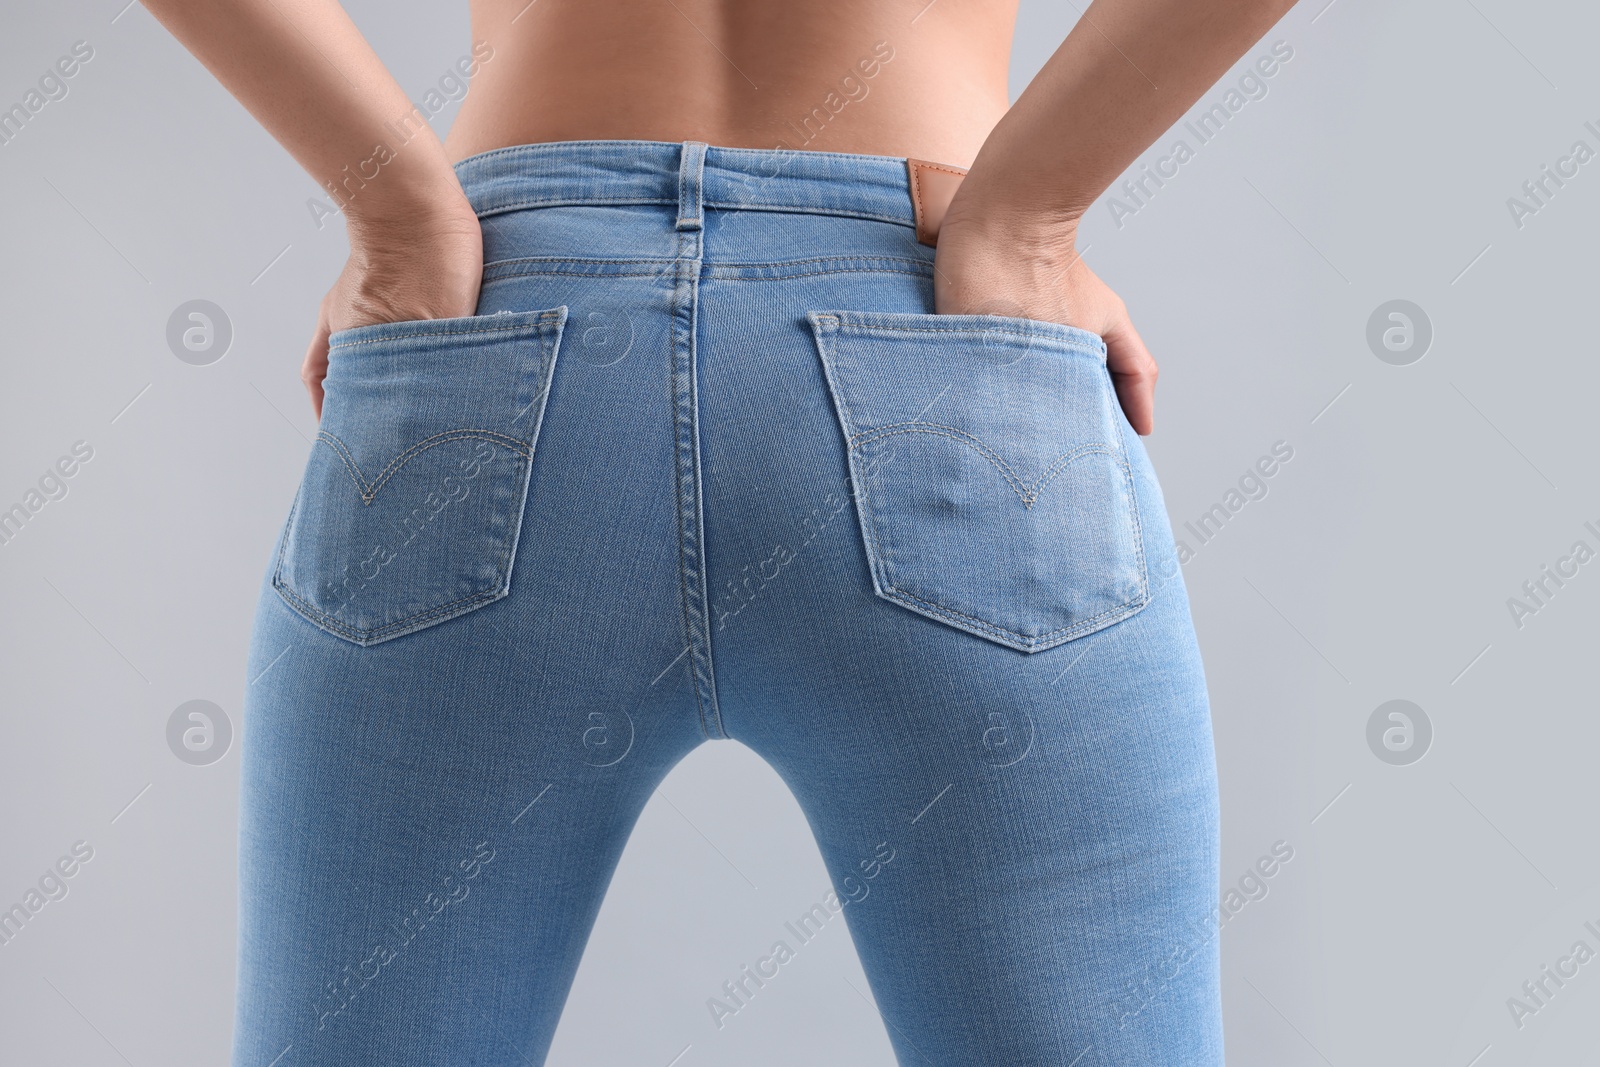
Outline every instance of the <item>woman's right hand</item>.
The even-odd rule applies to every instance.
[[[331,332],[372,324],[474,315],[476,310],[483,267],[481,224],[464,197],[459,204],[397,213],[383,220],[349,218],[351,253],[338,279],[321,302],[316,328],[303,364],[301,376],[320,422]]]
[[[1026,212],[1005,213],[986,209],[985,198],[975,184],[970,193],[965,182],[940,227],[935,257],[935,311],[940,314],[995,314],[1061,323],[1099,334],[1107,346],[1106,363],[1120,404],[1132,428],[1141,436],[1152,433],[1157,364],[1133,325],[1122,299],[1084,264],[1076,249],[1076,225],[1054,226]]]
[[[321,303],[316,328],[303,365],[302,378],[320,422],[330,333],[363,325],[475,314],[482,269],[482,239],[478,221],[460,186],[450,155],[426,120],[412,129],[416,106],[390,74],[338,0],[231,0],[227,3],[201,3],[194,0],[145,0],[145,6],[192,52],[339,203],[347,222],[352,252],[338,280]]]

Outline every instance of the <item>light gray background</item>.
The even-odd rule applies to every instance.
[[[1595,824],[1595,648],[1600,562],[1591,562],[1519,630],[1505,602],[1600,522],[1595,446],[1594,244],[1600,212],[1600,159],[1589,164],[1519,229],[1505,201],[1600,123],[1599,16],[1591,4],[1496,0],[1313,0],[1288,14],[1202,104],[1281,38],[1294,57],[1152,200],[1119,227],[1101,202],[1083,227],[1087,261],[1125,297],[1163,370],[1152,450],[1178,535],[1280,439],[1295,456],[1185,568],[1211,684],[1225,816],[1224,880],[1233,883],[1280,838],[1295,856],[1222,931],[1230,1064],[1491,1067],[1592,1062],[1600,1015],[1600,961],[1591,962],[1518,1030],[1505,1001],[1581,938],[1600,951]],[[0,396],[0,508],[11,506],[75,440],[89,440],[95,456],[0,555],[4,738],[0,746],[0,906],[10,906],[80,838],[96,855],[0,955],[0,1059],[8,1064],[147,1067],[226,1062],[234,975],[237,749],[208,767],[181,763],[166,746],[167,718],[185,700],[212,699],[237,720],[249,623],[260,573],[301,471],[315,425],[296,374],[318,304],[347,252],[338,220],[318,231],[304,203],[317,187],[141,6],[78,0],[12,10],[0,38],[0,105],[8,107],[78,38],[96,55],[0,156],[4,389]],[[828,879],[799,811],[774,774],[737,743],[705,745],[671,776],[643,816],[605,906],[554,1043],[551,1065],[892,1064],[888,1043],[843,924],[832,925],[720,1032],[704,1003],[826,891]],[[419,97],[470,44],[464,4],[348,4],[403,87]],[[174,359],[164,335],[172,309],[195,297],[220,303],[236,331],[225,359],[201,368]],[[1427,758],[1406,767],[1380,762],[1365,740],[1372,710],[1396,697],[1422,705],[1436,730]],[[1436,337],[1420,363],[1390,366],[1367,347],[1368,315],[1396,297],[1425,308]],[[1012,84],[1019,91],[1078,16],[1072,3],[1024,0]]]

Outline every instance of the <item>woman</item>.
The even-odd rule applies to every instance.
[[[589,0],[476,0],[471,92],[442,145],[333,0],[146,0],[149,6],[324,187],[347,219],[352,256],[323,303],[303,371],[321,430],[264,580],[250,661],[241,828],[241,945],[234,1062],[237,1066],[541,1063],[606,886],[637,814],[671,766],[708,738],[736,738],[776,767],[804,807],[836,885],[824,912],[844,913],[901,1063],[1219,1065],[1223,1061],[1216,938],[1217,795],[1204,679],[1161,494],[1139,435],[1151,432],[1155,366],[1118,299],[1076,256],[1076,224],[1088,205],[1291,5],[1283,0],[1097,0],[1013,108],[1005,84],[1015,0]],[[713,1021],[739,1009],[785,959],[778,948],[707,1002]]]

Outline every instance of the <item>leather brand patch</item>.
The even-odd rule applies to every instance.
[[[907,163],[918,241],[929,246],[936,246],[940,225],[967,171],[959,167],[908,158]]]

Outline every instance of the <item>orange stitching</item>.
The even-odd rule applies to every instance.
[[[958,168],[916,160],[907,159],[916,223],[916,228],[919,241],[928,233],[925,218],[921,176],[921,170],[933,170],[963,178],[967,175],[968,171]]]

